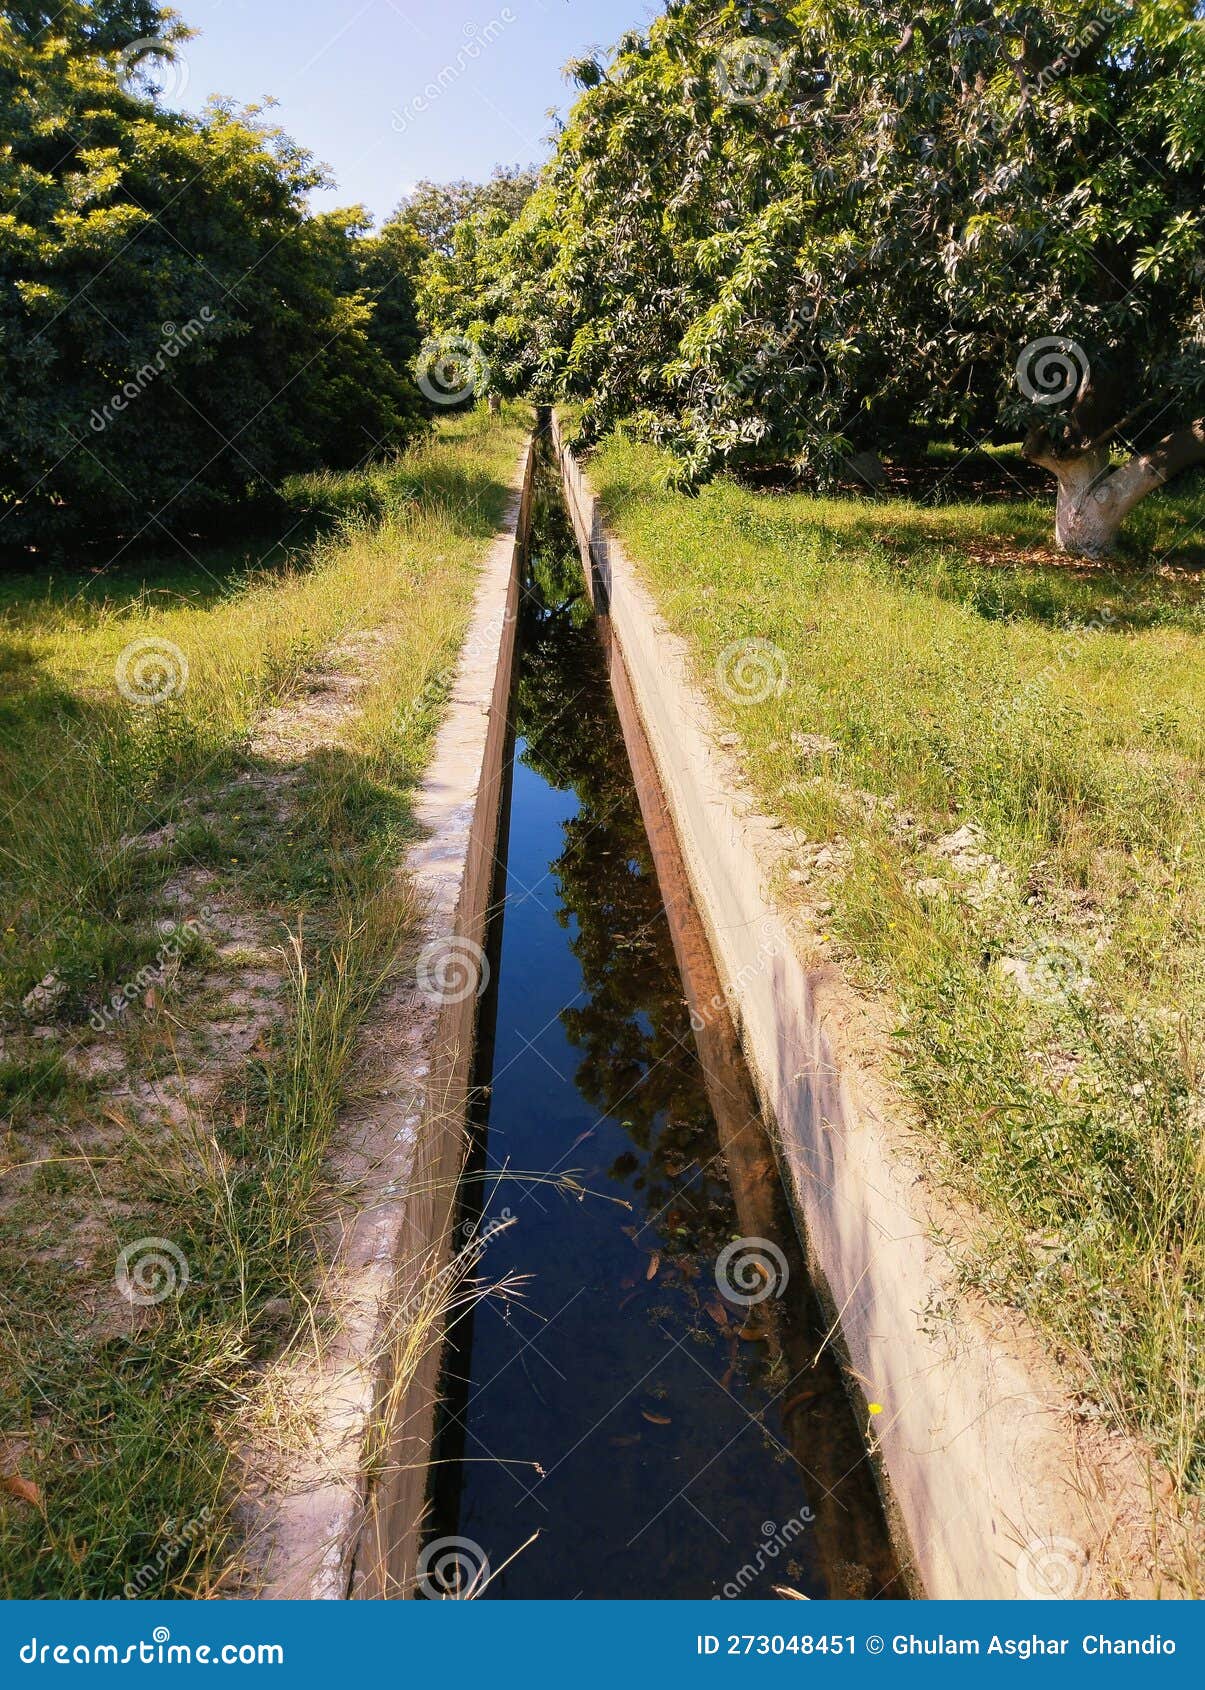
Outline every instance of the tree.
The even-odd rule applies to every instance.
[[[1139,499],[1192,461],[1205,461],[1205,430],[1198,418],[1205,391],[1201,205],[1205,186],[1205,41],[1193,0],[1162,0],[1097,9],[1078,0],[1003,8],[966,0],[923,8],[832,7],[812,0],[793,8],[815,75],[831,72],[826,111],[857,115],[842,127],[835,155],[830,125],[819,130],[855,205],[852,286],[864,298],[873,326],[868,339],[880,393],[873,398],[857,380],[842,384],[873,419],[887,408],[910,429],[997,440],[1024,430],[1026,455],[1057,477],[1056,538],[1065,549],[1096,557],[1110,548],[1121,520]],[[1124,442],[1132,455],[1114,469],[1111,451]],[[835,230],[825,245],[835,257],[842,243]]]
[[[1202,458],[1202,190],[1205,185],[1205,43],[1194,0],[1133,0],[1097,11],[1082,0],[1003,5],[997,0],[802,0],[790,5],[674,0],[647,34],[629,33],[608,66],[590,59],[573,68],[583,88],[543,182],[492,261],[500,279],[491,319],[537,386],[584,400],[583,438],[592,438],[622,419],[676,450],[687,480],[721,465],[792,465],[823,480],[867,450],[918,454],[933,437],[963,442],[1026,438],[1026,452],[1059,478],[1056,530],[1061,545],[1091,553],[1104,549],[1131,505],[1176,470]],[[1132,457],[1114,470],[1110,454],[1125,442]]]
[[[409,253],[425,344],[419,365],[420,382],[435,405],[489,395],[492,403],[500,394],[518,392],[499,367],[500,342],[493,328],[505,235],[532,194],[537,178],[534,168],[497,170],[485,184],[421,182],[382,228],[382,239]]]
[[[428,252],[447,259],[454,255],[456,234],[461,225],[483,213],[499,212],[508,223],[518,216],[535,185],[536,173],[533,167],[497,167],[485,183],[475,183],[465,178],[444,184],[423,179],[400,203],[384,228],[406,227],[415,232]]]
[[[368,326],[369,338],[395,372],[406,377],[412,369],[422,341],[416,299],[416,287],[425,253],[418,236],[407,226],[385,226],[378,235],[367,234],[367,218],[364,231],[352,249],[353,266],[348,281],[349,292],[362,291],[373,309]]]
[[[364,271],[373,256],[359,245],[367,223],[361,210],[311,216],[305,196],[325,179],[308,154],[253,112],[215,101],[200,118],[164,111],[153,96],[154,66],[185,34],[171,12],[134,0],[56,7],[6,6],[0,13],[0,369],[7,403],[0,445],[0,540],[26,543],[69,532],[152,532],[199,520],[296,470],[353,464],[368,454],[402,445],[423,425],[413,381],[385,356]],[[144,36],[165,42],[164,55],[145,49]]]

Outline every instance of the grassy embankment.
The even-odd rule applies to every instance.
[[[666,491],[658,453],[618,438],[590,463],[611,520],[644,570],[670,623],[693,644],[701,677],[742,742],[749,776],[768,807],[807,837],[783,897],[818,909],[814,953],[837,958],[860,985],[889,995],[898,1023],[898,1066],[934,1147],[928,1164],[983,1217],[960,1262],[966,1281],[1029,1312],[1085,1380],[1084,1408],[1149,1438],[1184,1490],[1201,1483],[1205,1329],[1205,957],[1202,772],[1205,755],[1205,480],[1154,497],[1134,515],[1126,559],[1115,569],[1073,569],[1050,553],[1048,502],[944,506],[754,493],[722,479],[693,499]],[[781,655],[762,653],[742,680],[730,649],[747,640],[770,641]],[[741,691],[768,672],[784,686],[758,703]]]
[[[354,1080],[357,1029],[403,956],[415,910],[394,869],[412,828],[408,798],[425,764],[486,545],[502,516],[526,418],[451,420],[434,441],[386,468],[302,482],[287,490],[298,511],[325,519],[325,536],[294,547],[228,549],[153,561],[123,558],[109,572],[0,577],[0,1283],[0,1597],[204,1594],[230,1552],[230,1454],[256,1416],[257,1367],[304,1323],[314,1278],[314,1226],[325,1210],[324,1150]],[[142,1249],[119,1286],[119,1251],[158,1238],[179,1253]],[[125,697],[116,681],[123,654],[142,639],[156,651],[125,658]],[[176,690],[155,704],[137,700],[143,691]],[[175,1294],[151,1302],[175,1273]]]

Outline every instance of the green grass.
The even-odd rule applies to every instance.
[[[230,1460],[255,1415],[263,1365],[306,1320],[317,1269],[315,1233],[328,1209],[326,1150],[356,1079],[357,1034],[381,989],[405,959],[416,911],[395,866],[414,829],[409,799],[428,757],[485,548],[501,520],[527,417],[458,416],[429,444],[395,463],[350,477],[313,477],[287,489],[312,537],[287,555],[276,543],[118,564],[112,573],[0,579],[0,1135],[0,1283],[0,1477],[15,1472],[38,1486],[38,1503],[0,1493],[0,1597],[209,1594],[238,1550]],[[266,711],[306,701],[315,671],[360,667],[354,712],[301,753],[261,732]],[[168,1239],[188,1264],[188,1286],[155,1306],[131,1308],[115,1288],[118,1251],[145,1238]],[[187,685],[154,705],[125,698],[115,679],[122,652],[142,639],[166,642],[187,660]],[[354,659],[322,658],[334,644],[371,629],[376,642]],[[128,1010],[106,1022],[105,1008],[126,982],[138,984]],[[223,1032],[242,1017],[258,1032],[248,1053]],[[31,1015],[21,1004],[48,977],[53,987]],[[165,956],[164,919],[196,921],[176,930]]]
[[[687,638],[725,722],[740,734],[750,776],[768,806],[813,841],[838,845],[830,861],[801,851],[797,898],[825,907],[813,948],[896,1005],[898,1074],[918,1109],[929,1169],[974,1205],[974,1240],[959,1249],[965,1281],[1028,1312],[1077,1370],[1095,1410],[1150,1440],[1182,1488],[1201,1484],[1205,1263],[1205,931],[1202,893],[1205,666],[1200,562],[1205,480],[1149,500],[1131,526],[1127,559],[1114,569],[1070,569],[1049,551],[1050,509],[1025,503],[943,507],[755,493],[722,479],[691,498],[667,490],[659,453],[615,438],[590,463],[610,519],[643,569],[670,623]],[[772,642],[786,678],[781,692],[755,702],[720,684],[730,647],[751,639]],[[952,836],[970,823],[977,830],[961,857]]]

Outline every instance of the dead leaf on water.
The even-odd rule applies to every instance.
[[[668,1426],[672,1424],[672,1420],[668,1417],[658,1415],[645,1409],[642,1413],[643,1418],[651,1424],[659,1426]]]
[[[659,1252],[655,1252],[650,1260],[646,1274],[646,1280],[650,1281],[655,1278],[660,1268],[661,1262],[661,1256]]]

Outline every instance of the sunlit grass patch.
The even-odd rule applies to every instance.
[[[331,1202],[326,1153],[355,1079],[358,1034],[381,990],[406,959],[416,911],[397,865],[414,828],[409,802],[429,755],[487,543],[501,522],[528,418],[516,411],[501,419],[463,415],[406,458],[351,478],[318,478],[287,493],[326,526],[290,557],[199,556],[105,589],[104,578],[4,580],[0,617],[0,1095],[1,1470],[25,1482],[0,1494],[0,1596],[206,1595],[238,1549],[230,1465],[267,1362],[310,1316],[321,1226]],[[309,720],[332,683],[348,688],[346,708]]]
[[[1085,1408],[1149,1438],[1183,1487],[1199,1486],[1205,1399],[1205,1166],[1202,1161],[1205,1054],[1205,908],[1203,904],[1205,713],[1202,588],[1194,560],[1205,502],[1201,479],[1147,501],[1115,568],[1074,568],[1048,551],[1049,508],[1026,502],[943,506],[752,492],[722,478],[691,499],[665,490],[665,464],[653,450],[617,438],[590,463],[607,511],[673,626],[689,640],[701,679],[743,744],[748,769],[767,806],[806,836],[792,893],[816,912],[817,943],[864,986],[889,993],[898,1014],[898,1066],[934,1148],[926,1165],[975,1204],[981,1221],[961,1260],[966,1280],[1028,1311],[1081,1371]],[[784,685],[743,694],[733,658],[750,641],[768,642]]]

